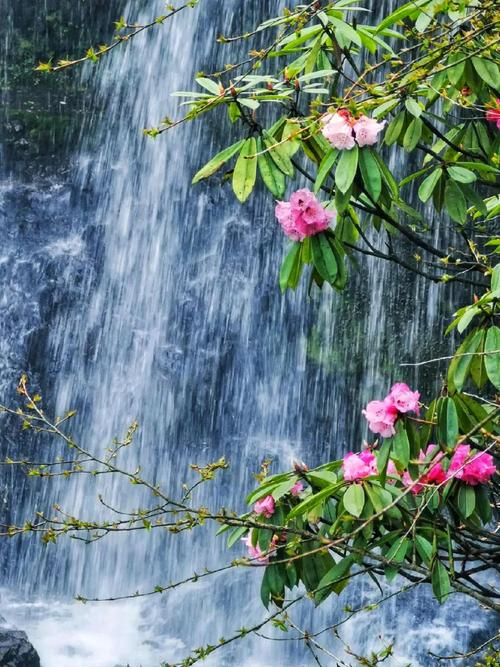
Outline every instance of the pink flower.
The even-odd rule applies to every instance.
[[[356,142],[360,147],[374,145],[378,139],[378,135],[385,126],[385,121],[380,122],[380,123],[375,120],[364,115],[362,115],[354,124],[353,128]]]
[[[392,386],[388,398],[396,408],[398,412],[403,413],[412,412],[419,413],[419,402],[420,394],[418,391],[412,392],[410,388],[404,383],[397,383]]]
[[[471,450],[470,445],[463,444],[457,447],[452,457],[447,475],[447,479],[454,478],[459,479],[469,485],[473,486],[483,483],[487,483],[496,472],[496,468],[493,462],[493,458],[490,454],[483,452],[471,456]]]
[[[254,560],[255,559],[262,563],[268,563],[269,559],[268,555],[264,555],[257,542],[255,546],[252,543],[252,531],[250,531],[245,538],[242,538],[242,542],[246,545],[249,557]]]
[[[342,467],[344,478],[347,481],[353,481],[377,474],[376,458],[371,451],[365,450],[359,454],[349,453],[344,457]]]
[[[349,113],[344,111],[333,114],[329,114],[323,117],[322,122],[323,123],[322,134],[333,147],[340,150],[351,150],[355,145],[352,125],[350,121],[352,117]]]
[[[296,497],[299,496],[302,491],[303,491],[304,487],[303,483],[299,480],[294,485],[291,489],[290,492],[291,495]]]
[[[424,476],[426,483],[434,483],[439,484],[445,481],[446,477],[446,473],[443,468],[441,462],[444,455],[444,452],[440,452],[432,458],[432,466],[428,472]],[[419,459],[422,462],[433,453],[438,446],[430,443],[425,452],[421,451]]]
[[[289,202],[278,202],[275,209],[275,214],[286,235],[295,241],[302,241],[304,238],[315,235],[327,229],[335,215],[334,212],[325,210],[312,192],[307,189],[301,189],[292,194]]]
[[[421,482],[421,478],[417,480],[413,480],[410,475],[408,471],[405,471],[402,476],[402,482],[405,487],[411,487],[411,491],[415,496],[423,491],[425,487]]]
[[[398,476],[399,474],[397,469],[393,461],[389,459],[386,471],[387,475],[392,476]],[[391,481],[393,480],[388,480]]]
[[[500,128],[500,97],[495,100],[496,104],[496,108],[486,110],[486,119],[490,122],[494,122],[499,130]]]
[[[275,510],[275,503],[274,499],[271,494],[256,502],[254,506],[254,510],[255,514],[259,515],[263,515],[264,517],[269,518],[274,514]]]
[[[362,411],[368,422],[370,430],[374,433],[378,433],[384,437],[390,437],[395,434],[394,424],[398,415],[398,411],[391,401],[386,398],[384,401],[372,401],[367,404],[366,408]]]

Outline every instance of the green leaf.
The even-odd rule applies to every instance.
[[[413,0],[401,6],[389,15],[377,26],[376,33],[379,33],[383,30],[401,21],[414,13],[418,12],[418,8],[428,4],[430,0]]]
[[[474,358],[474,354],[478,349],[484,336],[484,331],[476,329],[469,333],[457,350],[449,366],[447,379],[449,391],[453,393],[456,391],[461,391],[469,373],[472,362]]]
[[[346,42],[352,42],[361,48],[362,42],[360,37],[354,28],[345,22],[338,19],[330,16],[329,19],[331,23],[335,26],[336,37],[338,32],[345,38]]]
[[[284,293],[288,287],[295,289],[299,279],[302,266],[301,257],[301,245],[299,242],[295,242],[285,258],[280,268],[279,281],[281,292]]]
[[[252,137],[245,141],[236,163],[233,175],[233,189],[236,196],[242,204],[247,200],[251,193],[255,184],[257,171],[257,160],[256,156],[257,150],[256,138]]]
[[[261,153],[262,149],[262,143],[260,138],[257,143],[257,149],[259,153],[257,160],[260,175],[267,188],[273,195],[277,199],[281,199],[284,195],[286,186],[284,174],[280,171],[267,153]]]
[[[392,447],[392,439],[384,439],[377,458],[377,468],[380,474],[380,480],[382,485],[385,485],[387,467]]]
[[[330,173],[340,152],[336,149],[330,149],[325,155],[319,167],[317,174],[316,180],[314,186],[314,192],[317,193],[320,189],[323,184]]]
[[[393,458],[399,462],[400,462],[403,467],[407,467],[410,457],[410,445],[404,422],[400,420],[397,422],[396,429],[396,433],[393,439]]]
[[[199,77],[195,79],[199,85],[207,90],[212,94],[216,96],[221,96],[221,90],[219,84],[218,84],[210,79],[203,77]]]
[[[488,330],[486,337],[485,348],[485,362],[486,372],[491,383],[498,389],[500,389],[500,328],[496,326],[492,326]]]
[[[193,176],[192,184],[194,184],[205,178],[209,177],[214,173],[226,162],[241,149],[245,141],[242,140],[225,149],[216,155],[203,167]]]
[[[227,542],[227,548],[230,549],[235,543],[240,541],[240,539],[248,532],[248,527],[242,526],[234,529],[229,536]]]
[[[358,163],[358,147],[356,146],[349,150],[343,150],[335,173],[335,182],[337,187],[342,193],[346,193],[353,182],[357,171]]]
[[[445,602],[451,590],[451,586],[448,572],[444,565],[439,560],[435,560],[432,572],[432,588],[434,595],[440,604]]]
[[[444,199],[446,209],[453,220],[460,223],[465,223],[467,216],[467,204],[463,193],[459,186],[452,180],[448,180],[446,184]]]
[[[266,568],[264,574],[261,585],[260,596],[261,596],[261,600],[266,609],[268,609],[271,596],[271,591],[268,578],[268,572],[269,568]]]
[[[335,473],[327,470],[323,471],[318,470],[306,473],[306,478],[308,482],[312,485],[321,488],[325,488],[334,485],[337,481],[337,477]]]
[[[329,569],[319,582],[317,588],[317,592],[315,596],[315,599],[318,605],[333,592],[339,594],[344,589],[348,582],[347,576],[354,561],[353,560],[352,556],[347,556],[334,565],[331,569]]]
[[[376,160],[373,156],[372,150],[368,148],[362,148],[359,153],[359,163],[363,181],[368,192],[375,202],[380,198],[382,187],[382,177]]]
[[[498,88],[500,80],[500,71],[498,66],[493,61],[476,57],[472,57],[472,62],[477,73],[483,81],[496,91]]]
[[[492,518],[492,500],[490,496],[489,488],[485,485],[478,485],[475,489],[476,501],[476,505],[477,511],[480,517],[484,524],[488,524]]]
[[[289,520],[301,515],[307,514],[330,496],[334,492],[338,485],[330,485],[317,493],[309,496],[304,500],[293,508],[291,512],[288,514],[287,519]]]
[[[431,196],[435,187],[440,179],[443,171],[439,168],[437,168],[431,172],[431,174],[424,179],[421,184],[418,191],[418,195],[421,201],[425,203]]]
[[[331,285],[333,285],[336,279],[338,271],[337,262],[333,251],[324,233],[323,232],[309,238],[310,239],[313,262],[314,266],[322,278]]]
[[[406,130],[403,142],[403,146],[406,151],[411,152],[416,146],[420,139],[422,134],[423,124],[421,118],[413,118],[413,119],[408,126],[407,130]]]
[[[391,145],[397,141],[403,129],[405,121],[405,113],[400,111],[390,122],[387,127],[386,131],[384,135],[384,141],[387,146]]]
[[[473,172],[468,169],[458,166],[451,166],[447,170],[452,179],[458,182],[465,183],[469,183],[473,182],[478,179]]]
[[[475,492],[473,487],[466,484],[460,484],[457,499],[458,508],[463,518],[466,519],[471,516],[475,509],[476,503],[476,499]]]
[[[264,132],[263,134],[265,146],[269,149],[269,154],[271,158],[282,172],[289,177],[294,177],[294,168],[286,151],[281,144],[278,144],[268,133]]]
[[[491,279],[491,292],[494,293],[499,292],[500,297],[500,263],[493,268]],[[490,242],[485,245],[492,244]],[[498,240],[498,241],[500,245],[500,240]]]
[[[343,497],[343,503],[346,510],[353,516],[358,517],[361,515],[365,502],[365,493],[362,485],[355,483],[350,485],[349,485]]]
[[[417,534],[415,537],[415,545],[418,553],[423,562],[429,567],[431,563],[433,555],[433,549],[432,545],[426,538],[422,536]]]
[[[299,150],[301,145],[300,139],[301,133],[300,135],[301,128],[300,123],[294,120],[287,120],[282,135],[282,142],[281,148],[282,152],[290,158]]]
[[[447,396],[438,400],[438,436],[440,444],[449,447],[454,447],[458,438],[459,430],[457,409],[453,400]]]
[[[421,116],[423,109],[416,99],[411,98],[407,98],[405,102],[405,106],[410,114],[417,118]]]

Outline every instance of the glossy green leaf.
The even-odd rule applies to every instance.
[[[325,155],[323,159],[320,164],[317,174],[316,180],[314,186],[314,192],[318,193],[331,171],[340,152],[336,149],[330,149]]]
[[[337,187],[342,193],[346,193],[353,182],[356,175],[358,164],[358,155],[359,151],[357,146],[356,146],[349,150],[344,150],[341,152],[341,156],[335,172],[335,182]]]
[[[448,572],[445,566],[439,560],[435,560],[432,571],[432,588],[434,595],[440,604],[445,602],[450,592],[451,588],[450,580]]]
[[[459,186],[452,180],[448,180],[445,189],[444,200],[446,209],[452,219],[457,222],[465,223],[467,216],[467,204],[463,193]]]
[[[405,119],[405,112],[400,112],[391,120],[386,129],[384,136],[384,143],[389,146],[396,142],[399,138],[404,127]]]
[[[442,170],[440,168],[436,168],[422,182],[420,186],[418,191],[418,195],[421,201],[425,203],[431,196],[437,184],[440,179],[442,174]]]
[[[499,87],[500,83],[500,71],[498,65],[491,60],[476,57],[472,57],[472,62],[475,69],[481,79],[496,91]]]
[[[337,262],[333,251],[324,233],[320,233],[311,237],[310,240],[312,253],[313,263],[320,276],[327,282],[332,285],[336,281],[338,271]]]
[[[245,141],[242,140],[225,149],[216,155],[196,173],[192,181],[192,185],[203,179],[208,177],[215,173],[218,169],[241,149]]]
[[[330,485],[317,493],[309,496],[293,508],[287,517],[289,520],[298,516],[307,514],[327,499],[334,492],[338,485]]]
[[[491,383],[498,389],[500,389],[500,328],[496,326],[492,326],[488,330],[486,337],[485,348],[485,364],[486,372]]]
[[[478,179],[473,172],[468,169],[458,166],[452,166],[447,169],[448,173],[452,179],[458,182],[465,183],[469,183],[473,182]]]
[[[430,0],[413,0],[405,4],[398,8],[386,17],[384,19],[377,27],[376,33],[378,33],[387,28],[399,22],[413,14],[418,12],[418,8],[424,6],[430,2]]]
[[[359,151],[359,163],[363,181],[367,191],[375,202],[380,198],[382,187],[382,177],[376,159],[374,158],[372,150],[368,148],[364,148]]]
[[[449,397],[445,397],[438,400],[438,436],[440,444],[449,447],[454,447],[458,437],[459,431],[458,416],[456,407],[454,401]]]
[[[318,583],[317,592],[315,596],[315,599],[318,605],[332,592],[339,594],[348,583],[348,575],[353,563],[353,559],[351,556],[347,556],[337,563],[330,569],[327,572]]]
[[[476,353],[484,337],[484,332],[481,330],[473,330],[464,340],[457,350],[449,366],[447,378],[448,384],[448,390],[453,393],[456,391],[461,391],[468,376],[470,368],[474,358],[474,353]]]
[[[400,420],[396,426],[396,433],[393,438],[393,446],[392,450],[394,459],[401,463],[402,467],[407,467],[410,457],[410,445],[404,422]]]
[[[463,518],[466,519],[471,516],[475,509],[476,503],[476,499],[474,489],[473,487],[466,484],[460,483],[457,499],[457,503],[459,511]]]
[[[426,538],[421,535],[416,534],[415,539],[415,546],[420,557],[425,564],[429,567],[431,563],[433,555],[433,549],[432,545]]]
[[[343,503],[346,510],[353,516],[358,517],[361,515],[365,502],[365,493],[362,485],[355,483],[350,485],[349,485],[343,497]]]
[[[267,188],[273,195],[277,199],[281,199],[284,195],[286,186],[285,181],[285,176],[280,169],[278,169],[274,162],[270,157],[268,153],[261,153],[262,149],[262,143],[259,138],[257,145],[257,147],[259,154],[257,159],[260,176]]]
[[[290,177],[294,177],[294,169],[289,156],[283,146],[274,140],[274,138],[268,133],[264,132],[263,138],[265,146],[269,149],[269,155],[281,171],[286,175]]]
[[[280,268],[279,281],[281,292],[284,293],[289,286],[294,290],[298,283],[302,266],[301,257],[301,245],[299,242],[295,242],[285,258]]]
[[[413,119],[408,126],[404,136],[403,145],[404,149],[409,152],[413,151],[417,144],[420,140],[422,134],[423,124],[421,118],[413,118]]]
[[[257,170],[257,145],[255,137],[251,137],[245,141],[237,160],[233,174],[233,189],[236,196],[241,203],[244,203],[250,195],[255,185]]]

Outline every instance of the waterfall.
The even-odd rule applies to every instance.
[[[281,298],[276,275],[286,242],[276,228],[271,197],[259,189],[242,208],[220,177],[193,188],[189,185],[192,173],[236,134],[227,122],[206,118],[151,141],[140,130],[179,112],[169,93],[189,87],[196,70],[214,67],[230,59],[215,42],[216,35],[243,31],[276,9],[276,2],[225,1],[223,14],[217,0],[203,0],[197,9],[183,11],[172,24],[149,31],[83,74],[84,85],[93,89],[91,111],[72,150],[73,158],[68,187],[55,185],[34,208],[60,223],[13,273],[2,269],[18,256],[18,234],[0,251],[1,311],[8,320],[12,303],[21,304],[25,288],[31,297],[16,312],[16,324],[0,345],[12,344],[0,361],[9,383],[28,365],[48,404],[59,415],[72,408],[79,410],[71,432],[84,447],[101,452],[137,418],[141,428],[121,460],[129,469],[141,464],[142,475],[178,496],[183,483],[193,479],[189,463],[208,464],[224,455],[232,467],[197,495],[195,504],[243,510],[242,499],[263,459],[272,458],[274,471],[288,467],[294,456],[313,466],[358,447],[365,432],[359,415],[363,404],[399,378],[434,392],[439,379],[399,365],[436,355],[435,342],[453,308],[451,296],[396,267],[364,260],[345,296],[326,291],[308,300],[306,286]],[[213,525],[192,534],[131,534],[110,536],[89,546],[67,540],[42,548],[32,537],[2,545],[4,581],[1,612],[28,631],[46,667],[148,667],[181,659],[193,649],[265,617],[258,595],[260,574],[245,570],[183,587],[162,597],[85,607],[71,601],[74,594],[105,596],[147,590],[219,565],[243,553],[228,554]],[[361,654],[400,634],[392,665],[430,666],[427,651],[465,647],[485,621],[475,607],[466,613],[458,596],[441,609],[424,590],[402,596],[346,625],[344,635]],[[111,516],[96,500],[99,493],[110,506],[126,511],[146,502],[144,492],[106,474],[98,478],[55,481],[6,479],[11,514],[22,520],[34,508],[48,511],[55,501],[73,515],[91,519]],[[219,651],[206,665],[249,667],[304,666],[312,663],[302,644],[250,638]],[[299,612],[302,625],[311,629],[331,625],[339,615],[335,608],[376,593],[368,581],[338,601],[330,598],[317,612],[306,601]],[[129,1],[122,14],[143,23],[165,4]],[[47,459],[64,452],[61,443],[37,439]],[[2,437],[2,449],[17,443],[18,432],[11,427]],[[5,221],[11,219],[16,201],[8,198],[2,206]],[[27,343],[14,343],[16,331],[25,331],[32,326]],[[341,657],[343,648],[327,636],[326,643]],[[14,187],[10,176],[1,192]],[[12,494],[24,501],[16,509]]]

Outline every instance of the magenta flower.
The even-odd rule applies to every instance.
[[[362,412],[366,418],[369,424],[369,429],[374,433],[379,434],[383,437],[390,437],[395,434],[394,424],[398,416],[398,411],[392,402],[387,398],[382,401],[372,401],[368,403],[366,407]]]
[[[447,475],[448,479],[453,478],[460,479],[465,483],[473,486],[484,483],[487,483],[496,472],[496,468],[493,461],[493,457],[489,453],[481,452],[471,456],[471,445],[463,444],[457,447],[452,457]]]
[[[299,496],[302,491],[303,491],[304,487],[303,483],[299,480],[294,485],[291,489],[290,492],[291,495],[296,497]]]
[[[344,457],[342,467],[344,480],[349,481],[354,481],[377,474],[376,458],[370,450],[366,450],[358,454],[350,452]]]
[[[271,494],[256,502],[254,506],[254,510],[255,514],[265,516],[263,517],[270,518],[274,514],[275,510],[275,503],[274,499]]]
[[[327,229],[335,215],[334,212],[325,210],[312,192],[307,189],[301,189],[292,194],[289,202],[278,201],[275,210],[275,215],[285,234],[295,241],[302,241],[304,238],[315,235]]]
[[[405,383],[395,383],[392,387],[388,397],[392,403],[396,408],[398,412],[403,413],[412,412],[419,413],[419,403],[420,393],[417,391],[413,392]]]
[[[339,150],[351,150],[356,144],[354,137],[352,124],[354,119],[348,112],[339,112],[334,114],[328,114],[322,118],[323,125],[322,134],[333,147]]]
[[[433,483],[440,484],[446,480],[446,473],[441,463],[444,456],[444,452],[439,452],[432,460],[432,466],[428,472],[424,475],[426,483]],[[419,458],[422,463],[423,461],[432,454],[437,447],[435,444],[430,444],[424,452],[422,451]]]
[[[496,104],[496,108],[488,109],[485,116],[488,121],[496,124],[497,128],[500,129],[500,97],[495,100]]]
[[[376,120],[363,115],[354,123],[353,128],[356,142],[360,147],[373,145],[377,142],[379,133],[381,132],[385,125],[385,120],[379,123]]]

